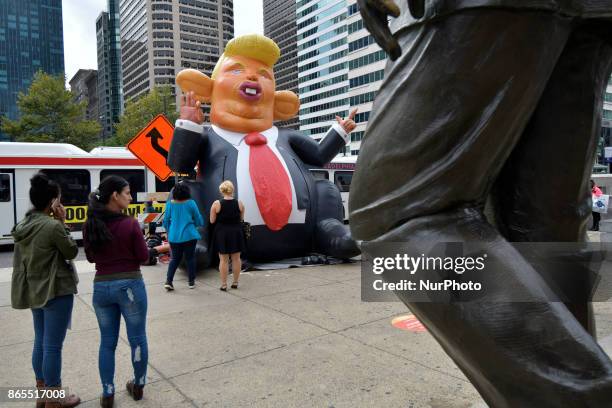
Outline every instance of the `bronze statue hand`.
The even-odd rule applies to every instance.
[[[401,49],[397,41],[393,36],[389,28],[387,20],[387,16],[399,17],[400,10],[393,0],[357,0],[363,20],[365,26],[372,35],[378,44],[389,56],[392,60],[396,60],[401,54]]]

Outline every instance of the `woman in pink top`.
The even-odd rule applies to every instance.
[[[599,231],[599,225],[601,217],[601,214],[593,211],[592,213],[593,223],[592,228],[591,226],[591,231]],[[593,180],[591,180],[590,183],[592,192],[592,196],[595,198],[600,196],[603,194],[600,188],[597,186]]]

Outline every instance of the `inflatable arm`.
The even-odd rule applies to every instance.
[[[319,142],[296,131],[290,134],[289,142],[295,152],[302,161],[309,164],[321,167],[329,163],[339,152],[345,146],[347,135],[339,125],[333,125],[324,138]]]

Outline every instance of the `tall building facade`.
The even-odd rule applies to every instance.
[[[612,122],[612,76],[608,81],[605,92],[604,96],[604,100],[603,113],[602,115],[604,120],[608,122]]]
[[[120,27],[119,12],[119,0],[108,0],[108,12],[102,12],[96,21],[98,73],[99,115],[98,119],[102,127],[102,140],[113,136],[115,132],[114,126],[119,120],[124,108],[121,62],[121,48],[119,34]]]
[[[298,93],[298,70],[296,8],[296,0],[264,0],[263,4],[264,18],[264,34],[276,42],[280,49],[281,55],[274,68],[277,90],[288,90]],[[290,120],[277,123],[279,126],[297,129],[299,128],[299,117],[297,116]]]
[[[84,119],[98,121],[99,119],[97,75],[97,71],[89,69],[79,69],[75,75],[71,78],[69,82],[71,90],[75,97],[76,103],[86,102],[86,109]]]
[[[351,142],[344,153],[357,156],[376,92],[382,82],[386,55],[375,43],[372,37],[363,25],[356,0],[301,0],[296,3],[299,94],[301,103],[300,114],[300,129],[317,139],[323,136],[337,115],[345,118],[354,107],[360,109],[355,118],[357,127],[351,135]]]
[[[120,35],[124,99],[128,100],[145,94],[155,86],[169,84],[174,87],[176,99],[180,95],[175,86],[175,75],[184,68],[197,69],[209,75],[228,41],[233,37],[234,30],[233,15],[233,1],[226,0],[120,0],[120,18],[121,22]]]
[[[30,85],[34,74],[40,70],[53,75],[64,75],[64,56],[62,14],[62,0],[0,0],[0,115],[13,120],[17,119],[19,115],[17,104],[17,99],[19,92],[26,92]],[[8,140],[8,137],[0,133],[0,140]]]
[[[355,155],[359,153],[361,143],[370,114],[375,96],[382,83],[387,57],[386,53],[375,43],[374,39],[365,27],[355,0],[348,0],[347,30],[348,40],[348,52],[347,61],[349,72],[349,86],[348,101],[351,109],[358,108],[358,112],[355,117],[356,128],[351,134],[351,142],[348,148],[351,155]]]
[[[604,95],[604,98],[602,114],[601,129],[599,145],[597,149],[596,158],[593,169],[593,173],[601,172],[610,173],[610,169],[612,162],[612,157],[609,156],[612,144],[612,76],[608,81]]]

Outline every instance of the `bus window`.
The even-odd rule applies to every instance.
[[[8,174],[0,174],[0,202],[7,202],[11,201],[10,180],[10,175]]]
[[[145,176],[143,170],[102,170],[100,173],[100,178],[101,182],[106,176],[115,175],[124,178],[129,184],[132,197],[134,203],[138,202],[137,199],[137,192],[146,192],[145,183]]]
[[[157,178],[158,177],[155,178],[156,186],[156,192],[168,192],[174,187],[175,183],[175,181],[174,176],[170,176],[166,181],[162,181]]]
[[[88,202],[88,195],[91,190],[90,175],[89,171],[85,170],[59,169],[46,169],[41,171],[46,174],[49,178],[57,182],[61,188],[61,203],[66,206],[77,205],[86,205]]]
[[[311,170],[311,172],[316,180],[322,179],[329,180],[329,175],[328,171],[320,170]]]
[[[336,171],[334,175],[334,181],[336,185],[340,190],[342,192],[349,192],[353,174],[353,172],[345,171]]]

